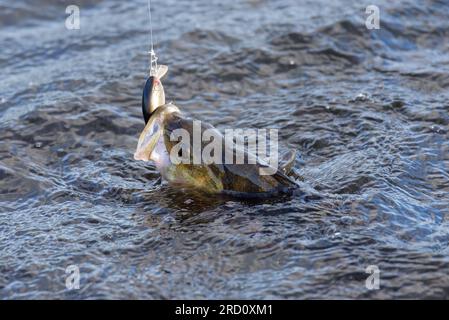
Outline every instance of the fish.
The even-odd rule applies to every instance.
[[[140,135],[134,157],[138,161],[152,161],[155,165],[163,180],[176,187],[185,188],[194,188],[210,194],[225,194],[244,197],[262,197],[292,193],[300,187],[293,177],[289,176],[296,159],[296,151],[290,150],[283,154],[277,168],[262,160],[246,149],[238,150],[233,143],[226,143],[225,136],[209,123],[201,122],[200,133],[201,138],[207,132],[213,132],[213,136],[221,149],[220,161],[195,163],[193,151],[195,147],[193,139],[195,127],[197,120],[187,116],[172,102],[166,103],[164,90],[161,79],[168,71],[168,66],[160,65],[156,73],[147,79],[142,96],[142,109],[145,126]],[[234,159],[238,151],[244,155],[244,159],[252,159],[252,162],[240,163],[227,163],[225,157],[227,153],[232,155]],[[173,133],[180,131],[188,133],[189,139],[180,146],[180,141],[173,138]],[[200,139],[201,151],[205,148],[208,142]],[[172,154],[179,156],[184,161],[174,161]],[[264,170],[273,174],[260,174]]]

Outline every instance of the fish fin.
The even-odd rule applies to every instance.
[[[168,66],[164,65],[159,65],[156,73],[156,77],[159,79],[163,79],[161,78],[164,77],[168,71]]]
[[[291,172],[296,160],[297,151],[294,149],[290,149],[281,155],[281,159],[279,161],[279,167],[282,172],[287,175]]]
[[[295,180],[291,177],[283,173],[282,171],[278,170],[273,176],[278,182],[287,187],[291,187],[293,186],[297,187],[298,186]]]

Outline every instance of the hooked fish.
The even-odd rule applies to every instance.
[[[159,65],[156,72],[147,79],[143,92],[142,101],[142,111],[146,126],[140,136],[134,158],[138,160],[154,162],[163,179],[173,185],[183,187],[196,188],[208,193],[222,193],[240,196],[262,196],[289,193],[298,188],[298,184],[289,176],[296,157],[296,151],[286,152],[281,158],[278,169],[271,167],[273,174],[269,175],[260,175],[260,169],[270,167],[247,150],[243,150],[245,158],[256,157],[254,164],[227,164],[224,160],[219,163],[195,164],[191,161],[174,164],[169,155],[179,142],[170,140],[172,133],[179,128],[187,131],[193,138],[194,120],[185,116],[175,104],[165,102],[165,94],[161,79],[168,72],[168,66]],[[202,122],[201,129],[201,137],[205,130],[214,130],[217,138],[224,142],[224,136],[216,129],[212,125]],[[223,143],[222,157],[229,151],[235,154],[235,150],[228,150],[233,147]],[[186,150],[193,150],[193,141],[191,140]],[[204,148],[203,140],[200,148]],[[189,154],[190,159],[193,155]]]

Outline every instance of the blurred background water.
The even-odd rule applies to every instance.
[[[143,124],[140,105],[142,89],[148,69],[149,31],[147,1],[56,0],[0,1],[0,295],[3,299],[166,298],[449,298],[449,101],[449,1],[393,1],[255,0],[229,1],[153,0],[154,35],[160,62],[171,67],[164,83],[166,95],[189,115],[221,128],[279,128],[282,147],[297,148],[302,155],[297,168],[305,178],[305,185],[319,194],[256,201],[206,196],[187,190],[176,190],[160,183],[153,165],[134,161],[132,156]],[[76,3],[81,9],[81,30],[65,29],[66,6]],[[66,290],[66,266],[78,265],[81,273],[80,290]],[[367,30],[365,8],[373,3],[380,8],[380,30]],[[380,267],[380,290],[367,290],[365,268],[371,264]]]

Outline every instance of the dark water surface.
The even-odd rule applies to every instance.
[[[223,128],[279,128],[283,148],[297,148],[302,155],[297,168],[305,178],[303,196],[253,201],[207,196],[161,185],[154,167],[132,159],[143,123],[140,106],[142,89],[147,72],[149,35],[146,1],[76,1],[81,10],[81,30],[65,29],[65,9],[72,1],[12,1],[0,0],[0,298],[376,298],[449,297],[449,1],[274,1],[263,0],[229,1],[154,0],[155,38],[160,61],[171,68],[164,84],[167,96],[188,114]],[[380,31],[365,28],[365,7],[371,3],[381,7]],[[68,291],[65,286],[67,265],[79,265],[81,276],[80,290]],[[365,267],[376,264],[381,272],[380,290],[367,291]]]

